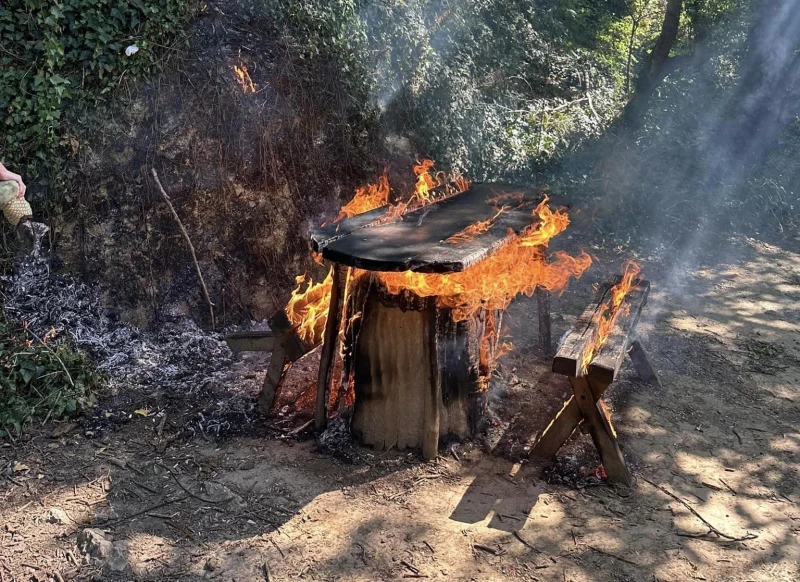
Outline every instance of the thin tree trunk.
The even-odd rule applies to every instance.
[[[640,125],[648,108],[650,99],[655,90],[667,74],[668,69],[666,65],[668,61],[670,52],[677,38],[681,14],[683,6],[683,0],[668,0],[661,31],[654,47],[648,58],[647,66],[642,72],[637,81],[636,93],[626,108],[623,117],[623,124],[632,127],[636,127]]]
[[[630,92],[631,68],[632,60],[632,54],[635,37],[639,22],[639,19],[633,17],[632,22],[632,28],[629,40],[626,69],[626,80],[625,91],[626,97]]]

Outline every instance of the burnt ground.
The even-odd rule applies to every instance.
[[[90,421],[34,427],[26,439],[0,447],[0,580],[392,580],[410,578],[469,580],[793,581],[799,579],[800,498],[800,240],[774,244],[739,238],[701,246],[701,258],[664,249],[640,258],[654,289],[638,329],[663,382],[663,390],[640,383],[628,365],[608,395],[624,452],[638,480],[633,489],[614,487],[596,479],[597,459],[585,435],[575,434],[553,464],[527,463],[525,450],[560,406],[568,390],[565,381],[549,373],[547,362],[535,349],[535,300],[516,301],[506,318],[516,350],[504,359],[491,388],[496,421],[484,439],[443,448],[437,461],[424,463],[412,452],[377,452],[351,445],[347,456],[318,448],[313,439],[297,441],[285,436],[290,424],[280,417],[246,431],[186,431],[196,421],[257,385],[256,372],[265,369],[264,357],[231,358],[227,389],[155,400],[137,391],[114,401],[126,420],[87,436]],[[558,339],[589,301],[591,285],[619,265],[626,252],[604,240],[596,242],[597,264],[561,298],[553,298],[554,336]],[[101,528],[116,544],[118,573],[88,562],[75,542],[85,528]],[[754,533],[755,539],[732,541],[710,535],[698,515],[722,532],[736,538]],[[149,406],[147,417],[132,411]],[[102,402],[93,418],[104,416]]]

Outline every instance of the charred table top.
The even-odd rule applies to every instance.
[[[312,245],[324,258],[343,265],[374,271],[413,271],[425,273],[445,273],[462,271],[482,260],[508,242],[512,236],[525,233],[538,224],[538,218],[532,213],[545,195],[540,190],[499,183],[479,183],[463,192],[405,214],[393,222],[381,223],[381,218],[391,209],[386,206],[319,228],[312,232]],[[483,221],[492,221],[487,230],[474,236],[448,240],[472,225]]]

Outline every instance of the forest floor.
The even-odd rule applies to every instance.
[[[27,439],[0,449],[0,526],[0,581],[55,580],[364,580],[437,579],[441,580],[642,581],[795,581],[800,577],[800,240],[773,245],[739,237],[713,246],[694,244],[707,255],[674,257],[664,251],[640,258],[654,287],[638,330],[662,379],[663,390],[641,383],[627,364],[608,395],[625,455],[638,480],[632,489],[614,487],[593,477],[598,461],[587,436],[576,433],[554,463],[543,465],[525,461],[526,448],[561,405],[569,389],[564,379],[548,372],[548,362],[533,349],[535,301],[518,300],[508,312],[509,330],[517,349],[503,360],[493,387],[492,404],[498,421],[482,440],[441,449],[439,459],[426,463],[412,452],[378,452],[358,447],[349,461],[327,454],[314,442],[252,434],[187,438],[182,418],[215,403],[174,400],[173,409],[134,415],[135,397],[130,404],[131,420],[98,438],[79,424],[35,427]],[[602,241],[590,250],[599,256],[596,267],[553,303],[555,339],[566,330],[591,299],[591,284],[617,268],[625,254]],[[112,557],[105,570],[82,554],[77,539],[87,527],[103,530],[90,552]],[[734,542],[706,534],[709,529],[687,506],[728,536],[755,538]],[[264,359],[252,365],[263,371]]]

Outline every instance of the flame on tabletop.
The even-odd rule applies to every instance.
[[[387,212],[380,218],[376,220],[375,224],[382,224],[395,221],[408,212],[427,205],[447,197],[467,190],[470,186],[470,181],[457,174],[449,174],[441,171],[431,175],[434,164],[433,160],[423,159],[412,167],[416,178],[414,192],[409,196],[394,203],[390,203],[390,194],[391,190],[386,170],[376,183],[357,188],[353,199],[343,207],[333,222],[338,222],[344,219],[384,206],[389,206]],[[445,186],[444,192],[437,195],[432,190],[441,186]]]
[[[287,317],[295,329],[297,334],[306,345],[313,346],[322,340],[324,329],[328,314],[333,277],[333,269],[331,268],[326,278],[321,282],[315,284],[311,278],[303,275],[296,278],[297,286],[293,292],[285,310]]]
[[[508,207],[504,206],[497,211],[493,216],[483,221],[478,221],[471,224],[457,233],[449,237],[446,242],[453,244],[455,244],[467,241],[487,231],[493,224],[498,216],[508,211]]]
[[[539,219],[538,227],[521,236],[516,235],[496,253],[464,271],[445,274],[425,274],[408,271],[375,273],[390,294],[398,294],[405,289],[423,297],[435,296],[440,306],[452,309],[454,321],[462,321],[472,318],[481,308],[489,310],[504,310],[515,296],[522,294],[531,296],[537,287],[542,287],[553,293],[562,293],[572,278],[578,278],[591,265],[591,258],[585,252],[575,257],[563,252],[554,253],[550,262],[544,260],[543,249],[551,238],[564,230],[570,222],[568,216],[564,210],[551,211],[545,199],[533,212]]]
[[[241,63],[241,66],[233,65],[233,69],[238,83],[241,87],[244,93],[256,93],[256,88],[245,65]]]
[[[494,311],[504,311],[516,295],[523,294],[531,296],[539,286],[553,293],[562,293],[571,279],[580,277],[593,261],[584,251],[575,256],[559,251],[546,260],[544,250],[552,238],[565,230],[570,222],[564,209],[551,210],[546,196],[532,213],[536,223],[532,228],[520,235],[509,232],[510,240],[494,254],[464,271],[445,274],[426,274],[407,271],[375,273],[349,268],[344,291],[344,305],[354,283],[362,277],[374,276],[392,294],[397,295],[407,290],[421,297],[436,297],[439,306],[451,309],[454,322],[465,321],[478,315],[482,308],[486,313],[486,326],[481,348],[481,366],[487,377],[497,358],[512,348],[511,344],[501,343],[499,336],[499,322],[495,322]],[[405,213],[468,189],[470,184],[466,179],[441,172],[432,174],[433,162],[423,159],[414,168],[416,179],[415,190],[407,200],[392,204],[389,200],[389,182],[385,173],[375,184],[358,189],[353,200],[342,209],[336,221],[389,204],[391,209],[375,223],[382,223],[397,219]],[[305,276],[297,277],[297,284],[285,312],[300,338],[310,347],[321,343],[327,318],[333,277],[332,268],[323,282],[315,283]],[[500,202],[522,202],[523,196],[516,194],[511,196],[501,195],[493,203],[499,208],[493,217],[470,226],[450,239],[465,240],[488,230],[498,217],[509,209]],[[339,336],[354,322],[342,320]],[[359,318],[362,313],[356,313],[351,319]],[[445,185],[441,192],[432,191]]]
[[[352,200],[342,207],[335,221],[337,221],[370,211],[377,208],[387,205],[389,201],[390,188],[387,174],[385,171],[375,184],[371,184],[357,188],[354,196]]]
[[[582,360],[582,372],[585,374],[589,365],[598,351],[607,341],[617,319],[622,314],[626,314],[629,307],[623,304],[624,297],[630,292],[636,278],[641,272],[641,268],[636,262],[626,259],[622,266],[622,280],[610,289],[611,298],[600,307],[600,315],[597,332],[592,342],[585,351]]]

